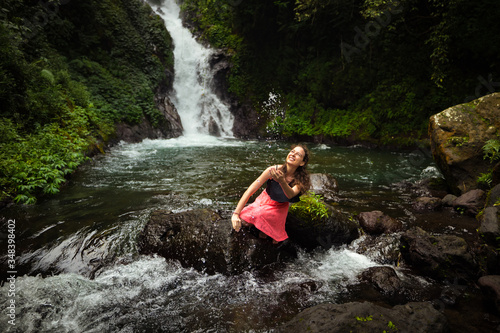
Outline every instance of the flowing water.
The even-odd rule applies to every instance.
[[[349,246],[316,253],[301,253],[297,260],[271,272],[246,272],[238,276],[206,275],[159,257],[137,255],[136,238],[144,226],[151,211],[158,209],[180,211],[201,207],[207,207],[225,212],[231,211],[246,188],[266,166],[279,163],[285,158],[289,147],[287,143],[246,141],[201,136],[164,140],[147,140],[137,144],[121,144],[104,155],[95,158],[76,173],[61,193],[34,206],[12,207],[1,212],[6,230],[6,219],[16,219],[17,278],[16,283],[16,327],[0,321],[1,331],[22,332],[140,332],[146,331],[185,332],[266,331],[307,307],[327,301],[334,302],[357,280],[357,275],[367,268],[376,265],[374,258],[356,253],[355,248]],[[435,171],[430,159],[419,151],[408,153],[369,150],[361,147],[331,147],[323,145],[311,145],[313,157],[310,167],[311,172],[329,173],[338,179],[343,208],[361,211],[377,208],[411,219],[400,193],[389,186],[394,181],[419,179]],[[7,296],[9,285],[5,284],[0,291],[0,304],[4,309],[10,300]]]

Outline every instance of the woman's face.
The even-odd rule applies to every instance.
[[[306,163],[303,161],[305,154],[305,152],[303,148],[299,146],[297,146],[290,151],[287,156],[287,163],[299,167],[297,166],[302,166]]]

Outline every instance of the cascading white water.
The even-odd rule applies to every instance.
[[[183,26],[179,15],[180,9],[175,0],[166,0],[156,11],[162,17],[169,32],[174,42],[175,74],[173,86],[174,92],[172,99],[181,118],[185,136],[205,135],[209,134],[224,137],[232,137],[233,118],[228,106],[219,99],[211,89],[212,75],[208,61],[213,51],[197,42],[189,30]]]

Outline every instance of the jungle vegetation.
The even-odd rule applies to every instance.
[[[499,88],[500,2],[496,0],[467,1],[457,0],[183,0],[182,6],[187,19],[192,22],[203,40],[231,55],[232,69],[228,79],[231,92],[241,100],[252,105],[266,122],[267,134],[272,137],[373,142],[377,144],[404,146],[426,137],[428,117],[450,106],[468,101]],[[115,133],[115,123],[124,122],[134,124],[146,119],[157,125],[161,117],[152,100],[159,85],[170,84],[173,67],[172,41],[160,18],[142,0],[3,0],[0,5],[0,201],[7,199],[22,203],[33,203],[41,195],[56,193],[69,175],[83,162],[90,151],[98,149]],[[151,0],[153,6],[164,0]]]
[[[115,132],[115,124],[119,122],[134,124],[145,118],[155,125],[160,121],[161,115],[154,103],[154,92],[161,83],[169,84],[166,70],[173,72],[172,42],[162,20],[146,5],[139,0],[125,0],[121,1],[105,0],[72,1],[64,0],[2,0],[0,11],[0,200],[10,199],[22,203],[33,203],[40,195],[57,193],[67,177],[86,159],[89,152],[102,146]]]
[[[463,0],[184,0],[183,8],[206,41],[232,54],[233,68],[230,80],[230,90],[241,98],[251,102],[267,120],[268,132],[283,137],[307,137],[316,136],[323,140],[348,138],[380,144],[413,145],[416,140],[426,137],[429,117],[453,105],[463,103],[500,89],[500,20],[500,2],[495,0],[468,1]]]

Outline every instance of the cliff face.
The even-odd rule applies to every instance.
[[[462,194],[478,186],[477,179],[483,174],[492,171],[492,182],[497,184],[500,177],[500,166],[492,164],[488,159],[484,159],[483,148],[487,141],[499,138],[500,130],[500,93],[494,93],[475,100],[470,103],[462,104],[451,107],[431,117],[429,125],[429,135],[433,157],[443,174],[451,190],[457,194]]]
[[[258,114],[249,102],[242,101],[229,91],[229,84],[228,79],[231,71],[231,67],[230,57],[220,50],[219,52],[214,53],[210,62],[210,66],[213,72],[214,84],[214,91],[220,99],[229,105],[230,111],[234,117],[234,124],[232,130],[235,137],[245,139],[254,139],[265,136],[263,129],[265,126],[265,122]]]
[[[155,104],[162,115],[158,122],[158,125],[154,126],[147,118],[143,118],[141,122],[138,124],[131,125],[123,122],[116,125],[116,133],[113,141],[139,142],[146,138],[153,139],[167,139],[181,136],[183,132],[183,128],[180,117],[176,109],[169,96],[170,90],[169,86],[161,84],[155,93]]]

